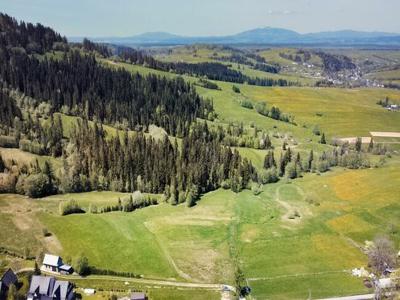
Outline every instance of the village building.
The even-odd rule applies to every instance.
[[[147,298],[145,293],[141,292],[133,292],[131,295],[130,300],[146,300]]]
[[[74,269],[70,266],[66,264],[64,264],[61,257],[49,254],[45,254],[43,262],[42,270],[44,271],[61,273],[64,274],[72,274]]]
[[[7,292],[11,284],[17,285],[18,279],[15,273],[10,269],[8,269],[3,275],[0,280],[0,299],[5,299],[6,297]]]
[[[29,291],[27,297],[28,300],[75,300],[75,295],[73,291],[73,287],[71,283],[67,281],[61,281],[57,280],[53,277],[37,276],[33,276],[30,285]]]

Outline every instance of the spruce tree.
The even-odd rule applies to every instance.
[[[371,153],[372,152],[374,147],[373,139],[371,136],[370,142],[368,146],[368,152]]]
[[[326,140],[325,135],[323,132],[320,140],[321,145],[322,144],[326,144]]]

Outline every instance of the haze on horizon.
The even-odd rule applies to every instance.
[[[336,0],[332,1],[324,0],[193,0],[154,0],[145,2],[136,0],[70,0],[66,1],[52,0],[2,0],[0,11],[25,21],[38,22],[54,28],[63,35],[96,37],[103,36],[131,36],[146,32],[157,32],[161,31],[186,36],[203,36],[228,35],[256,28],[271,26],[294,30],[301,33],[342,30],[377,31],[385,32],[400,33],[400,19],[398,15],[400,8],[400,0]]]

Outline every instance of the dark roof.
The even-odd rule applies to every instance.
[[[38,299],[40,296],[44,296],[44,298],[48,298],[64,300],[68,298],[68,295],[72,292],[72,288],[71,284],[67,281],[58,281],[53,277],[37,276],[32,276],[31,284],[30,286],[28,295],[36,295],[32,298]]]
[[[58,268],[64,271],[68,271],[72,270],[72,267],[69,265],[63,264],[65,265],[63,265]]]
[[[139,292],[135,292],[131,294],[131,298],[129,299],[134,300],[146,300],[146,296],[145,293]]]
[[[63,300],[67,298],[70,285],[71,284],[67,281],[56,281],[54,287],[52,295],[53,299],[61,299]]]
[[[11,284],[15,284],[18,280],[18,279],[14,272],[10,269],[8,269],[3,275],[1,279],[2,284],[4,284],[8,289]]]
[[[30,283],[29,293],[34,294],[47,295],[51,295],[54,286],[55,280],[53,277],[38,276],[36,275],[37,276],[32,276],[31,285]]]

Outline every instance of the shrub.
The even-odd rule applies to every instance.
[[[321,133],[318,125],[315,125],[313,129],[313,134],[318,136],[322,134]]]
[[[43,228],[42,231],[44,237],[48,237],[52,235],[48,230],[47,228]]]
[[[20,140],[19,147],[21,150],[35,154],[39,155],[43,155],[47,153],[46,152],[45,147],[44,147],[40,144],[37,142],[33,142],[23,139],[25,140]]]
[[[290,179],[294,179],[300,176],[300,170],[296,162],[295,161],[291,161],[286,167],[285,171],[286,177]]]
[[[88,258],[85,256],[81,255],[81,256],[77,258],[74,268],[77,273],[82,276],[88,275],[90,274],[90,270]]]
[[[9,148],[18,148],[18,142],[16,138],[12,136],[5,136],[1,135],[0,138],[0,147]]]
[[[63,216],[71,214],[80,214],[85,213],[85,212],[74,199],[72,199],[65,202],[60,202],[60,214]]]
[[[264,102],[258,102],[255,106],[255,110],[260,114],[264,116],[267,116],[268,118],[269,112],[269,111],[267,107],[267,104]]]
[[[261,185],[257,183],[253,183],[251,187],[251,192],[252,190],[253,195],[260,195],[258,194],[262,193],[263,189],[262,190],[262,185]]]
[[[15,189],[17,179],[15,175],[10,173],[6,173],[4,174],[0,174],[0,193],[12,193],[16,190]]]
[[[277,182],[279,179],[276,168],[272,167],[274,168],[265,169],[261,170],[259,174],[259,179],[262,184],[273,183]]]
[[[222,180],[221,186],[222,188],[228,190],[226,189],[230,189],[231,183],[230,185],[230,181],[231,180],[227,179],[223,181]]]
[[[232,89],[235,93],[241,93],[240,89],[238,88],[240,87],[238,87],[234,85],[233,84]]]
[[[241,101],[240,104],[242,107],[250,109],[253,109],[253,103],[249,100],[245,99]]]
[[[48,176],[45,175],[41,173],[37,174],[33,174],[28,176],[25,180],[23,186],[24,186],[24,190],[26,195],[32,198],[38,198],[53,194],[55,193],[55,188],[52,183],[50,183]]]

